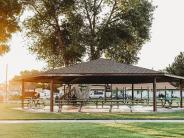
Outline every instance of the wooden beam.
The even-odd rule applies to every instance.
[[[183,90],[182,81],[181,79],[179,84],[180,90],[180,108],[183,108],[183,91],[182,93]]]
[[[156,96],[156,86],[157,80],[156,82],[156,78],[155,76],[153,83],[153,111],[156,112],[157,110]]]
[[[50,112],[53,112],[54,110],[54,82],[53,78],[50,82]]]
[[[24,109],[24,91],[25,89],[24,84],[24,80],[22,80],[22,92],[21,90],[22,96],[21,101],[22,109]]]

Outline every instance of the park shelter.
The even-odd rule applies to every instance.
[[[21,79],[22,83],[22,96],[24,93],[24,82],[33,82],[50,83],[51,96],[50,99],[50,111],[53,112],[54,102],[53,98],[54,92],[54,84],[131,84],[132,86],[132,101],[134,98],[134,84],[148,83],[152,83],[153,87],[153,111],[157,111],[156,94],[157,90],[157,86],[156,84],[160,82],[177,82],[179,83],[180,93],[180,105],[181,109],[183,107],[182,94],[182,82],[184,81],[184,77],[167,74],[165,73],[152,70],[127,64],[117,63],[117,62],[113,60],[105,59],[99,58],[101,59],[94,60],[87,62],[80,63],[66,67],[51,70],[32,76],[26,77]],[[25,101],[22,97],[22,107],[24,106],[23,102]]]

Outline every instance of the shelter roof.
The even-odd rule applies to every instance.
[[[154,74],[161,73],[156,71],[148,69],[135,66],[126,64],[118,63],[113,60],[106,59],[100,58],[101,59],[93,60],[88,62],[84,62],[79,64],[77,64],[67,67],[57,69],[48,71],[45,73],[54,74],[114,74],[112,73],[119,74],[130,74],[145,73]]]
[[[97,84],[110,84],[110,83],[114,84],[125,83],[123,84],[129,83],[127,84],[136,83],[152,83],[155,76],[157,78],[157,82],[169,82],[181,80],[184,80],[184,78],[180,76],[176,76],[168,74],[167,74],[149,69],[144,68],[126,64],[118,63],[113,60],[105,59],[99,58],[101,59],[94,60],[87,62],[79,63],[71,66],[47,71],[37,75],[24,78],[21,79],[26,81],[43,82],[50,82],[50,80],[54,80],[59,83],[76,83]]]

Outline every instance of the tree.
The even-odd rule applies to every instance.
[[[38,75],[39,74],[43,73],[43,71],[34,70],[34,69],[32,70],[25,70],[20,72],[19,75],[15,75],[9,82],[11,84],[21,85],[20,86],[22,85],[20,80],[23,78],[27,78]],[[30,89],[33,85],[35,88],[45,88],[49,89],[50,88],[49,83],[44,83],[30,82],[26,82],[26,86],[30,87]],[[62,84],[55,84],[55,85],[54,89],[59,88],[57,87],[61,87]]]
[[[29,70],[31,71],[27,70],[23,70],[25,71],[21,71],[19,75],[15,75],[9,82],[9,85],[12,86],[21,86],[22,85],[20,79],[22,79],[22,78],[31,76],[36,75],[42,72],[38,71],[39,70]],[[37,83],[33,82],[27,82],[26,85],[26,87],[31,88],[36,88],[36,87],[40,88],[44,86],[44,84]]]
[[[165,71],[168,73],[175,75],[182,76],[184,76],[184,52],[179,52],[181,53],[177,56],[176,57],[174,60],[174,62],[167,67],[166,67]],[[177,83],[175,82],[171,82],[172,85],[178,87],[179,85],[178,81]]]
[[[180,52],[180,53],[175,59],[173,63],[166,68],[166,72],[168,72],[168,73],[180,76],[184,76],[184,52]]]
[[[80,4],[79,9],[83,9],[83,17],[87,22],[85,29],[85,38],[89,38],[85,41],[85,45],[89,47],[90,59],[96,59],[100,57],[104,52],[107,58],[114,59],[119,62],[126,63],[135,63],[138,59],[137,54],[147,39],[148,41],[150,37],[149,34],[149,30],[151,26],[152,20],[152,15],[155,7],[147,0],[92,0],[94,1],[88,0],[80,0]]]
[[[43,59],[43,60],[47,61],[49,67],[54,68],[58,66],[68,65],[76,62],[81,61],[81,58],[84,52],[84,50],[82,46],[79,42],[80,37],[82,37],[77,33],[79,32],[81,28],[80,27],[82,23],[80,17],[80,16],[72,14],[71,12],[74,4],[73,0],[37,0],[26,0],[28,1],[23,3],[27,6],[29,6],[29,10],[33,11],[34,12],[34,16],[28,19],[24,22],[24,24],[27,29],[27,36],[30,37],[33,42],[30,46],[29,48],[32,52],[37,54],[39,59]]]
[[[11,37],[13,33],[19,30],[18,22],[17,18],[18,16],[21,12],[22,7],[18,0],[0,0],[0,55],[2,55],[7,52],[9,51],[9,47],[7,43],[8,41]]]
[[[10,81],[16,81],[22,78],[31,76],[36,75],[40,73],[41,73],[41,72],[37,70],[33,70],[29,71],[30,70],[23,70],[25,71],[21,71],[20,74],[21,75],[15,75],[13,79]]]
[[[34,13],[34,16],[25,21],[25,25],[27,29],[27,34],[33,41],[29,48],[32,52],[37,54],[39,59],[46,60],[48,64],[54,68],[58,66],[74,64],[81,61],[83,56],[88,56],[90,61],[98,58],[105,54],[107,58],[115,59],[116,61],[124,63],[136,63],[138,59],[137,55],[143,44],[151,38],[149,34],[153,16],[153,12],[155,8],[149,0],[74,0],[29,0],[27,4]]]

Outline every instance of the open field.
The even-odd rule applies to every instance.
[[[5,120],[12,119],[10,120],[19,119],[19,120],[26,119],[115,119],[113,120],[118,119],[184,119],[184,111],[171,112],[167,113],[33,113],[12,109],[18,106],[15,103],[14,105],[10,104],[4,104],[0,103],[0,119],[3,120],[3,119]]]
[[[56,138],[60,138],[58,137],[67,138],[87,138],[85,137],[92,138],[130,138],[134,137],[139,138],[160,138],[173,137],[182,138],[184,135],[184,124],[180,123],[125,123],[121,124],[113,123],[101,124],[79,123],[48,123],[50,124],[45,123],[41,123],[39,124],[6,124],[0,125],[0,137],[3,138]]]

